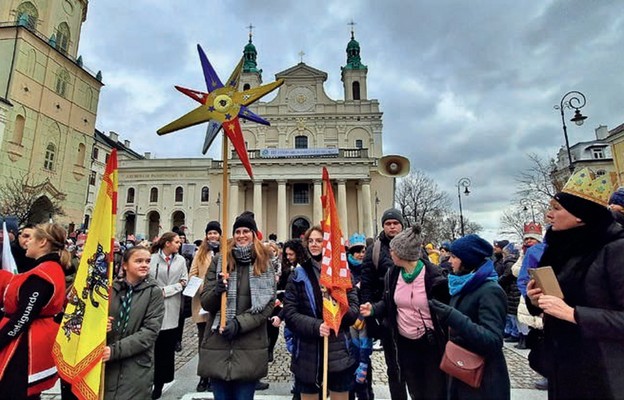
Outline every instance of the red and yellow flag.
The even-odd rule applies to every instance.
[[[333,192],[327,169],[323,167],[323,194],[321,198],[323,210],[323,219],[322,223],[323,233],[323,254],[320,278],[320,284],[326,288],[329,296],[324,296],[323,303],[323,320],[337,334],[343,317],[349,308],[347,290],[352,287],[352,283],[345,250],[345,242],[342,234]]]
[[[112,283],[113,247],[117,201],[117,152],[114,148],[108,160],[95,205],[91,228],[87,237],[74,284],[67,297],[68,302],[53,349],[53,353],[60,377],[72,385],[72,392],[80,399],[97,400],[103,390],[101,376],[103,372],[102,354],[105,346],[109,304],[110,287]]]

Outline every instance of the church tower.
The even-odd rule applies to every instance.
[[[352,21],[351,38],[346,48],[347,58],[347,62],[345,66],[341,68],[342,75],[341,79],[343,83],[345,100],[367,100],[367,86],[366,82],[367,76],[367,66],[361,63],[360,52],[360,44],[355,40],[353,27],[354,23]]]
[[[0,172],[0,185],[21,180],[22,190],[40,194],[36,201],[36,214],[30,217],[29,222],[36,223],[46,221],[51,217],[60,223],[78,225],[83,220],[86,194],[88,190],[96,116],[100,90],[103,85],[101,73],[95,73],[85,67],[78,51],[82,25],[86,20],[88,0],[1,0],[0,5]],[[66,214],[61,217],[52,215],[53,203],[58,203]]]
[[[253,27],[250,23],[249,28],[249,43],[244,47],[243,56],[243,69],[240,80],[240,89],[245,90],[260,86],[262,83],[262,69],[257,69],[257,51],[255,46],[252,41],[252,31]]]

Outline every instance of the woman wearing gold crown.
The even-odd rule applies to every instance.
[[[546,249],[538,265],[552,267],[563,293],[563,299],[543,293],[532,279],[527,286],[528,306],[534,315],[544,312],[544,344],[541,355],[547,368],[548,399],[624,399],[624,376],[621,372],[624,361],[624,270],[622,263],[624,256],[624,228],[615,222],[606,206],[609,194],[614,190],[615,176],[606,175],[596,178],[590,170],[584,169],[573,174],[561,192],[553,197],[547,216],[551,224],[545,236]]]

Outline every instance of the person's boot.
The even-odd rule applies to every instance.
[[[151,397],[153,400],[158,399],[162,396],[162,391],[164,384],[160,383],[158,384],[154,384],[154,387],[152,392]]]
[[[514,346],[514,348],[523,350],[528,349],[527,345],[526,344],[526,340],[527,336],[522,334],[520,334],[518,343]]]
[[[259,380],[256,384],[255,390],[265,390],[269,388],[269,383],[264,382],[260,381]]]
[[[209,382],[208,378],[200,378],[200,380],[196,388],[196,391],[199,392],[204,392],[207,390]]]

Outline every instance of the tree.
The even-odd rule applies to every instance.
[[[548,207],[551,198],[562,189],[563,184],[552,179],[552,172],[555,168],[552,160],[548,161],[536,154],[532,153],[527,155],[532,163],[528,168],[518,174],[515,179],[519,186],[516,194],[519,200],[529,200],[536,209],[536,214],[540,215],[544,215]]]
[[[48,180],[35,184],[34,178],[25,175],[20,178],[9,178],[2,184],[0,184],[0,215],[12,215],[16,216],[20,225],[27,223],[36,223],[45,222],[49,216],[65,215],[60,202],[66,195],[56,192],[50,195],[50,184]]]
[[[520,209],[517,205],[511,207],[504,211],[502,215],[500,220],[501,226],[501,234],[514,235],[521,241],[522,241],[524,225],[527,221],[526,214],[522,205]]]
[[[395,197],[395,201],[405,220],[408,226],[415,225],[420,225],[422,229],[422,234],[426,241],[434,241],[438,238],[437,230],[440,223],[448,212],[451,203],[449,195],[439,189],[436,183],[423,172],[419,170],[415,170],[405,177],[400,180],[397,186]]]
[[[437,236],[437,240],[441,242],[446,240],[451,241],[461,237],[461,226],[459,214],[449,213],[439,222]],[[464,233],[466,234],[478,233],[483,229],[481,225],[475,222],[471,222],[468,218],[464,216]]]

